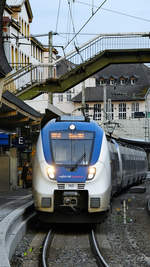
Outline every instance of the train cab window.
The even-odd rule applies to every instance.
[[[60,132],[51,132],[50,135],[52,153],[53,159],[55,163],[55,164],[68,166],[81,165],[88,165],[90,161],[93,145],[94,137],[94,133],[90,132],[77,132],[73,131],[73,132],[64,131]]]

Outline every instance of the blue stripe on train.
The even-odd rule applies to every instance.
[[[57,131],[68,131],[70,124],[74,124],[76,128],[76,131],[91,131],[95,133],[94,143],[92,155],[90,163],[90,165],[92,165],[96,163],[99,157],[102,143],[104,130],[103,132],[103,130],[97,123],[93,122],[55,122],[55,119],[53,119],[45,125],[41,131],[42,142],[43,146],[43,150],[45,159],[48,164],[52,164],[53,163],[52,156],[50,148],[51,144],[50,137],[50,132]]]
[[[56,176],[57,182],[62,183],[84,183],[86,180],[87,175],[88,171],[88,167],[86,166],[87,167],[81,166],[83,167],[79,166],[74,170],[76,171],[68,171],[65,167],[61,167],[57,166],[56,172]]]

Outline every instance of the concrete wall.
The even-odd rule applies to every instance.
[[[3,192],[1,191],[6,191],[10,189],[10,180],[9,176],[10,170],[10,161],[9,156],[5,155],[1,155],[0,158],[0,191]]]

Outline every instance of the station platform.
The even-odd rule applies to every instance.
[[[0,192],[0,222],[15,209],[18,208],[24,204],[32,200],[32,189],[30,188],[25,189],[19,188],[15,189],[17,190],[10,191],[6,191]]]

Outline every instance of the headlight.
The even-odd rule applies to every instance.
[[[55,170],[54,166],[50,165],[47,169],[47,173],[49,178],[55,180]]]
[[[91,166],[91,167],[88,168],[88,175],[87,179],[89,180],[93,179],[96,173],[96,168]]]

